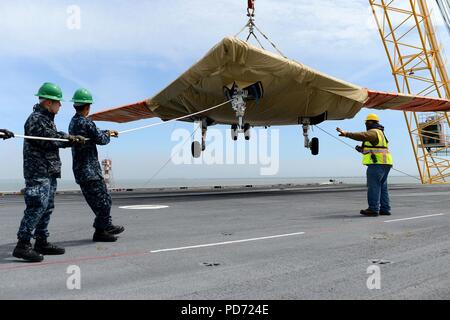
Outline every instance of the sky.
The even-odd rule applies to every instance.
[[[200,0],[95,1],[73,0],[18,1],[1,1],[0,40],[2,47],[0,51],[0,128],[6,128],[18,134],[23,134],[23,125],[36,101],[35,93],[43,82],[55,82],[62,88],[65,101],[55,121],[59,130],[66,131],[74,111],[69,101],[74,91],[80,87],[88,88],[94,95],[93,111],[142,100],[156,94],[202,57],[206,52],[224,37],[236,34],[247,23],[245,0],[214,1]],[[386,91],[396,90],[384,50],[367,0],[326,0],[320,1],[298,0],[256,0],[256,23],[288,57],[333,76],[370,89]],[[193,125],[177,122],[124,135],[107,146],[99,148],[100,159],[112,158],[115,179],[146,179],[154,176],[158,178],[261,178],[261,163],[197,164],[181,164],[170,161],[174,147],[181,142],[173,139],[176,132],[193,132]],[[297,126],[271,127],[278,132],[272,135],[279,137],[279,168],[274,177],[324,177],[361,176],[365,174],[359,154],[318,129],[311,132],[311,137],[316,136],[320,139],[320,155],[315,157],[304,147],[301,128]],[[403,115],[395,111],[380,111],[380,116],[390,142],[396,168],[413,175],[418,174]],[[0,179],[20,179],[22,175],[22,141],[17,138],[0,143],[0,153],[3,164],[0,168]],[[364,118],[372,111],[363,109],[355,118],[342,121],[328,121],[319,126],[337,137],[336,126],[351,131],[364,131]],[[98,122],[98,126],[103,129],[124,130],[158,122],[158,118],[125,124]],[[63,179],[72,179],[70,149],[61,150],[63,165]],[[80,10],[80,28],[73,28],[73,5]],[[438,34],[444,43],[449,43],[449,35],[438,20]],[[217,126],[216,138],[222,132],[224,145],[230,139],[226,126]],[[239,147],[245,147],[247,143],[240,138]],[[253,134],[259,137],[262,129],[256,129]],[[356,141],[344,140],[352,145],[357,145]]]

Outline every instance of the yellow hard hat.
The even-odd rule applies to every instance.
[[[365,121],[375,121],[379,122],[380,121],[379,117],[375,114],[369,114],[366,119]]]

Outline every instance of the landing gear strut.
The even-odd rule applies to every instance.
[[[304,142],[305,148],[307,148],[311,150],[312,155],[318,155],[319,151],[319,139],[315,137],[310,140],[309,137],[310,119],[305,117],[302,121],[303,134],[304,138]]]
[[[236,112],[236,116],[238,120],[238,124],[233,124],[231,127],[231,134],[233,141],[237,141],[239,133],[244,133],[246,141],[250,139],[250,124],[246,123],[245,124],[243,119],[245,114],[246,106],[246,102],[245,100],[248,96],[248,92],[244,90],[241,90],[235,86],[234,90],[231,103],[234,110]]]
[[[244,123],[244,118],[245,114],[247,101],[256,100],[256,104],[262,98],[263,94],[263,90],[261,82],[257,82],[243,89],[239,88],[235,82],[230,88],[225,87],[224,92],[227,99],[231,100],[232,107],[236,114],[237,122],[239,123],[231,125],[231,136],[234,141],[237,141],[239,133],[243,133],[246,140],[250,140],[251,134],[250,135],[251,127],[250,123]]]
[[[202,139],[201,143],[198,141],[193,141],[191,145],[191,151],[192,155],[195,159],[200,157],[202,152],[205,151],[206,147],[206,137],[208,125],[208,123],[206,119],[202,119],[201,121],[196,121],[201,128],[202,130]]]

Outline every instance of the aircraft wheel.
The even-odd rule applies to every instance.
[[[195,158],[199,158],[201,156],[202,148],[201,143],[197,141],[193,141],[195,142],[192,142],[191,149],[192,156]]]
[[[234,141],[237,141],[238,137],[238,126],[235,124],[234,123],[231,127],[231,136]]]
[[[246,123],[244,126],[244,135],[246,140],[250,140],[251,135],[250,134],[250,128],[251,130],[250,124]]]
[[[315,137],[311,139],[311,143],[310,150],[311,148],[312,155],[318,155],[319,153],[319,139]]]

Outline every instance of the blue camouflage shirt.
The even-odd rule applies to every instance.
[[[35,179],[55,177],[60,179],[61,175],[61,162],[59,154],[59,148],[66,148],[71,145],[67,142],[48,141],[25,139],[23,147],[23,170],[25,179]],[[52,138],[67,139],[69,134],[62,132],[58,132],[54,121],[55,115],[43,107],[38,104],[34,106],[32,114],[28,118],[24,126],[25,135],[30,136],[35,136]]]
[[[72,135],[79,135],[91,139],[84,145],[77,145],[72,147],[73,166],[73,170],[76,182],[79,184],[90,181],[103,179],[102,170],[98,158],[98,153],[96,145],[107,145],[110,141],[110,137],[107,130],[99,130],[93,121],[77,113],[72,119],[69,128],[69,133]]]

